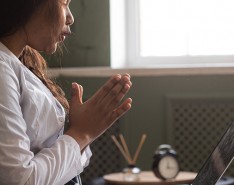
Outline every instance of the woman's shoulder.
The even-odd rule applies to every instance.
[[[12,53],[0,42],[0,72],[4,72],[1,70],[5,70],[4,71],[8,69],[9,70],[13,70],[15,74],[16,73],[18,74],[21,69],[22,69],[23,65],[17,57]]]

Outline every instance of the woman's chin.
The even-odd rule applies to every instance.
[[[56,52],[57,48],[57,43],[53,46],[49,47],[45,49],[45,53],[49,55],[54,54]]]

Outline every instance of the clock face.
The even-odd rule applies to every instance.
[[[167,155],[169,156],[164,156],[160,161],[158,165],[158,168],[159,172],[163,178],[164,177],[166,179],[170,179],[174,178],[178,173],[179,171],[179,165],[177,159],[172,156]]]

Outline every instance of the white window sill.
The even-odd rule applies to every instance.
[[[194,67],[186,68],[188,67],[180,68],[129,68],[113,69],[109,67],[88,67],[66,68],[50,68],[48,71],[50,76],[53,77],[65,76],[66,77],[108,77],[115,74],[121,74],[128,73],[132,76],[180,76],[201,75],[234,75],[234,66],[232,67]]]

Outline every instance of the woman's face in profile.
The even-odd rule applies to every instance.
[[[57,48],[57,44],[60,42],[63,42],[66,36],[70,35],[70,25],[73,25],[74,19],[70,11],[69,6],[71,0],[48,0],[48,3],[45,3],[38,8],[24,28],[26,33],[26,44],[35,49],[39,51],[43,51],[47,53],[47,54],[51,54],[55,52]]]

